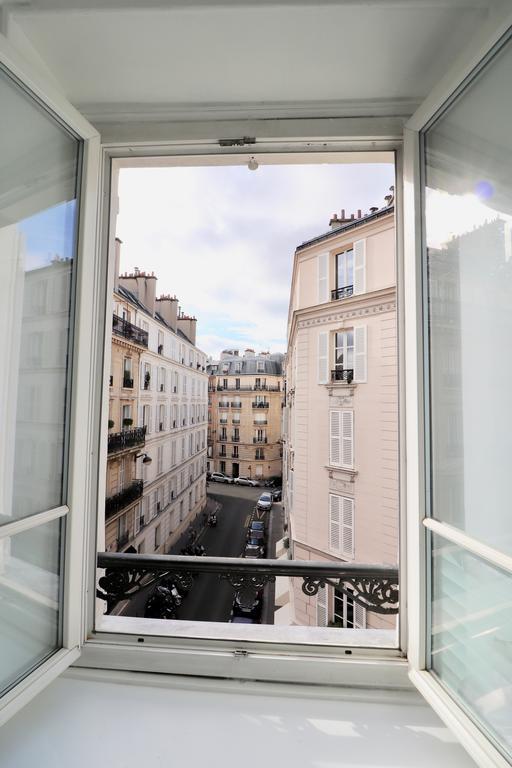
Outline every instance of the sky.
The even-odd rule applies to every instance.
[[[372,206],[384,206],[384,197],[395,180],[392,164],[261,165],[255,172],[244,166],[216,166],[168,168],[121,169],[119,186],[119,212],[115,234],[124,242],[121,248],[121,272],[132,272],[135,267],[158,276],[157,294],[175,294],[184,313],[197,316],[197,346],[216,360],[224,348],[244,349],[250,347],[258,351],[284,352],[286,348],[286,329],[294,251],[299,244],[329,230],[329,218],[344,207],[347,215],[360,209],[365,213]]]

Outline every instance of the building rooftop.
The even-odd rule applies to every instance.
[[[229,376],[232,375],[240,376],[249,375],[275,375],[279,376],[283,374],[283,367],[284,355],[280,353],[253,355],[249,357],[236,355],[230,355],[223,353],[222,359],[210,361],[207,366],[207,373],[212,374]],[[262,364],[264,362],[264,370],[261,370]]]
[[[128,289],[120,285],[115,292],[119,294],[120,296],[134,305],[142,312],[163,325],[168,330],[176,336],[183,339],[197,348],[181,329],[174,330],[167,322],[160,313],[156,312],[154,314]],[[180,316],[180,319],[189,319],[185,316]]]
[[[334,229],[324,233],[304,242],[296,248],[296,253],[304,249],[316,244],[335,237],[348,231],[356,228],[394,212],[394,203],[379,209],[359,218],[351,219],[346,223]]]

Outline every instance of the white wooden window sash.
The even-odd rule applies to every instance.
[[[317,594],[316,604],[317,622],[317,626],[325,627],[328,623],[328,586],[320,587]]]

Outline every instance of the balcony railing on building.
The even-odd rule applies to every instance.
[[[108,435],[108,454],[124,450],[131,447],[143,445],[145,441],[146,427],[144,426],[133,429],[115,433]]]
[[[113,333],[148,348],[148,332],[136,326],[123,318],[113,315]]]
[[[233,434],[231,437],[231,441],[234,442],[239,442],[240,440],[240,436],[238,435]]]
[[[268,424],[268,420],[266,419],[254,419],[253,424],[256,425],[266,426]]]
[[[353,285],[348,285],[346,286],[337,288],[331,291],[331,300],[336,300],[345,298],[349,297],[353,295]]]
[[[219,404],[218,404],[220,408],[229,408],[229,402],[219,402]]]
[[[241,409],[242,407],[242,406],[241,402],[236,401],[232,401],[231,403],[231,407],[237,409]]]
[[[263,460],[265,459],[265,455],[263,450],[259,449],[261,450],[256,450],[255,455],[255,460]]]
[[[255,408],[259,408],[264,409],[269,408],[269,403],[267,402],[252,401],[252,407]]]
[[[218,440],[222,442],[227,442],[228,438],[227,439],[227,435],[223,435],[219,436]]]
[[[98,583],[97,596],[107,602],[107,614],[121,601],[136,598],[142,589],[146,590],[149,585],[156,585],[164,579],[187,591],[194,587],[196,576],[215,575],[231,586],[238,604],[250,611],[256,604],[259,591],[266,585],[275,581],[278,576],[302,578],[302,590],[307,597],[315,598],[321,588],[329,585],[369,611],[382,615],[397,615],[399,608],[398,567],[339,562],[309,562],[297,560],[284,560],[199,557],[168,555],[153,556],[149,555],[117,553],[98,553],[97,567],[105,570]]]
[[[241,386],[231,385],[225,386],[217,383],[216,390],[219,391],[260,391],[277,392],[281,391],[281,387],[279,383],[275,385],[269,385],[265,384],[259,385],[256,384],[252,385],[239,385]],[[210,390],[215,392],[215,386]]]
[[[253,443],[257,443],[266,444],[268,440],[267,437],[259,437],[255,436],[257,437],[253,437]]]
[[[341,367],[331,371],[331,381],[343,381],[349,384],[353,381],[354,373],[354,369],[342,368]]]
[[[123,377],[123,388],[133,388],[134,380],[127,375],[125,374]]]
[[[143,490],[143,481],[139,479],[135,481],[128,487],[122,491],[106,499],[105,504],[105,514],[107,519],[117,513],[142,496]]]

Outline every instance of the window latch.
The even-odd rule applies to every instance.
[[[218,143],[222,147],[226,147],[243,146],[252,145],[256,143],[255,137],[240,137],[242,138],[230,139],[219,139]]]
[[[248,651],[241,649],[235,649],[233,653],[235,659],[247,658],[249,654]]]

